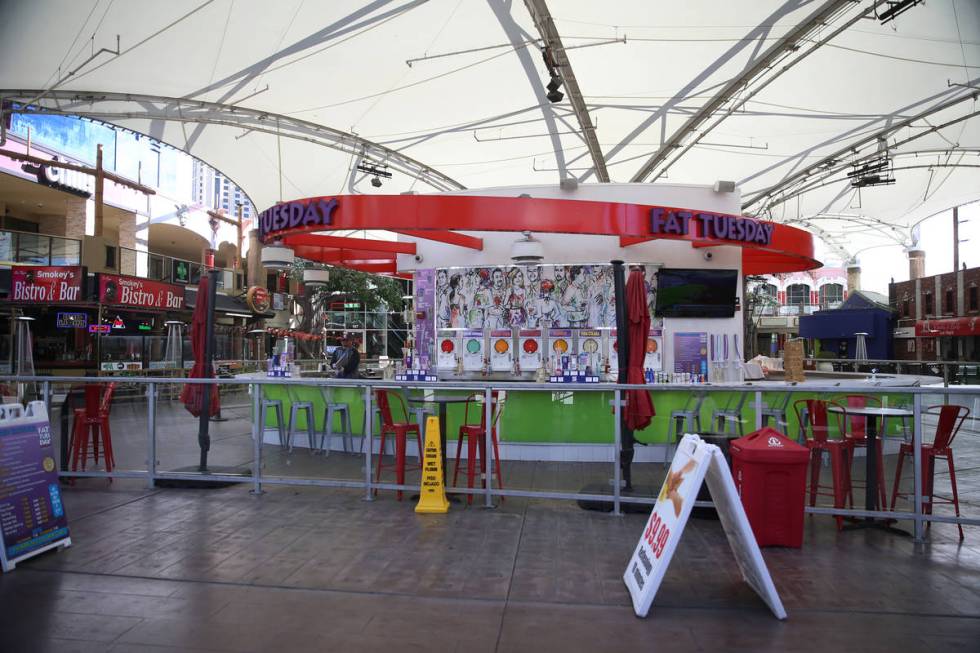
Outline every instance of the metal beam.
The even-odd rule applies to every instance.
[[[565,92],[576,116],[586,145],[591,156],[597,179],[601,182],[609,182],[610,180],[604,157],[592,121],[563,44],[545,0],[525,0],[525,4],[545,45],[550,51],[564,83]]]
[[[837,12],[845,8],[854,6],[854,0],[828,0],[772,46],[741,73],[726,83],[724,87],[683,124],[677,131],[672,134],[631,179],[632,182],[643,182],[675,150],[682,147],[685,140],[728,101],[745,90],[747,86],[762,75],[770,71],[775,62],[786,54],[797,50],[800,43],[809,38],[813,32],[823,28]],[[785,66],[778,73],[782,74],[790,66]],[[659,177],[658,173],[651,181]],[[707,134],[707,129],[701,136]]]
[[[264,132],[287,138],[306,141],[349,154],[360,155],[387,163],[389,167],[439,190],[463,190],[465,186],[449,176],[397,151],[347,132],[297,118],[239,106],[164,96],[92,91],[49,91],[12,89],[0,91],[3,100],[21,103],[29,102],[43,94],[40,104],[6,112],[85,116],[105,121],[142,119],[220,125],[240,128],[246,131]],[[173,146],[182,150],[186,144],[167,142]]]
[[[831,154],[766,188],[757,192],[744,202],[742,206],[743,211],[750,207],[764,198],[772,195],[798,182],[807,178],[812,174],[824,168],[829,164],[838,165],[841,159],[846,157],[850,158],[864,147],[888,138],[891,134],[931,115],[948,109],[968,100],[975,100],[977,96],[976,92],[962,94],[909,117],[889,124],[880,130],[850,143]],[[971,80],[972,83],[980,80]]]

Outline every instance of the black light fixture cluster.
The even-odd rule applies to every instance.
[[[885,3],[889,7],[883,11],[879,15],[876,11],[877,18],[881,24],[885,24],[893,20],[906,11],[921,3],[924,0],[890,0]]]
[[[378,188],[382,186],[381,178],[389,179],[393,176],[388,170],[388,164],[377,164],[369,161],[363,162],[357,164],[356,169],[367,174],[373,175],[371,182],[372,186]]]
[[[886,156],[881,156],[866,162],[853,165],[853,169],[847,175],[853,188],[859,188],[875,186],[890,185],[895,183],[892,168],[892,161]]]
[[[560,102],[565,96],[559,89],[564,82],[554,61],[553,55],[550,48],[545,47],[542,51],[544,62],[550,76],[550,80],[546,86],[548,92],[546,96],[549,101],[553,103]]]

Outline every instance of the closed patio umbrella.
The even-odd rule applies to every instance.
[[[190,378],[214,378],[211,358],[213,354],[212,345],[214,334],[214,287],[216,279],[216,271],[212,271],[206,276],[202,276],[199,284],[196,303],[191,324],[191,342],[194,359],[194,364],[189,375]],[[200,471],[207,471],[207,455],[210,445],[208,417],[217,413],[220,407],[218,393],[210,384],[186,384],[181,394],[181,401],[192,415],[201,418],[198,437],[201,450]]]
[[[626,291],[629,349],[628,358],[627,383],[632,384],[645,384],[643,365],[650,326],[650,318],[647,301],[644,275],[638,268],[631,271],[627,282]],[[655,412],[648,390],[628,390],[626,396],[625,423],[630,430],[642,430],[650,424]]]

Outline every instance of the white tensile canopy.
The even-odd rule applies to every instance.
[[[980,4],[973,0],[695,1],[641,0],[407,0],[343,1],[177,0],[171,1],[39,0],[5,3],[0,39],[0,94],[9,107],[87,116],[152,136],[212,164],[244,189],[259,211],[280,200],[343,193],[428,192],[518,184],[619,181],[709,184],[731,179],[741,190],[744,213],[802,226],[814,232],[842,259],[878,243],[913,244],[913,226],[925,217],[980,197]],[[379,188],[371,184],[375,169],[392,173]],[[555,103],[547,98],[553,77],[563,98]]]

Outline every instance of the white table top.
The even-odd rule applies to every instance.
[[[862,416],[876,416],[909,417],[914,415],[913,411],[901,408],[891,408],[871,406],[861,407],[852,407],[848,406],[844,407],[832,406],[828,406],[828,412],[841,413],[846,413],[847,415]]]

